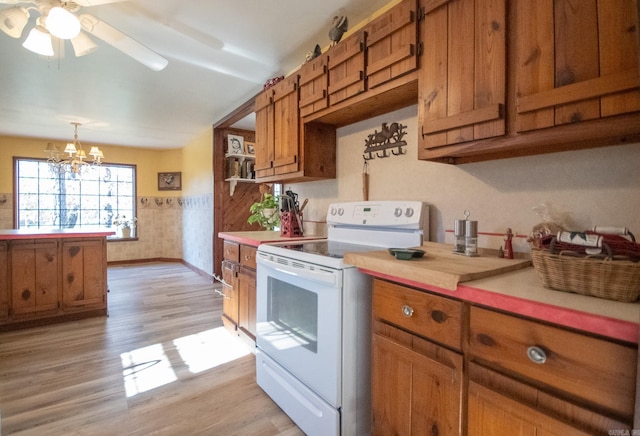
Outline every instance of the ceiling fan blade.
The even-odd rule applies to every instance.
[[[129,0],[74,0],[74,4],[75,3],[83,7],[97,6],[98,5],[113,3],[127,1]]]
[[[166,59],[108,24],[89,14],[80,14],[79,18],[82,28],[89,33],[99,38],[155,71],[159,71],[165,68],[169,62]]]

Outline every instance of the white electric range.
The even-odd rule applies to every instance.
[[[257,254],[257,337],[256,368],[257,382],[307,435],[369,435],[370,425],[370,356],[371,278],[343,261],[344,253],[378,250],[382,248],[404,248],[420,246],[428,237],[429,221],[427,205],[419,201],[365,201],[330,204],[327,214],[328,235],[326,240],[297,241],[260,245]]]

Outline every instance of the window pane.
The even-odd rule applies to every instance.
[[[94,229],[100,227],[112,228],[113,220],[117,214],[129,217],[135,217],[135,165],[108,165],[85,167],[81,175],[66,173],[60,173],[49,165],[45,160],[33,159],[16,159],[16,173],[18,227]]]

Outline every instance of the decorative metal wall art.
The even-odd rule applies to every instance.
[[[375,130],[373,134],[369,134],[365,142],[365,151],[363,155],[365,160],[370,160],[376,157],[385,158],[390,156],[387,150],[391,149],[392,155],[401,155],[407,152],[401,148],[408,144],[403,139],[406,133],[406,126],[395,122],[389,125],[386,123],[382,123],[381,132]]]

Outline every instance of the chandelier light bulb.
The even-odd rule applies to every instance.
[[[54,36],[61,39],[71,39],[76,37],[80,33],[81,27],[80,23],[77,17],[68,11],[61,7],[53,7],[50,11],[46,19],[46,26],[50,33]]]

